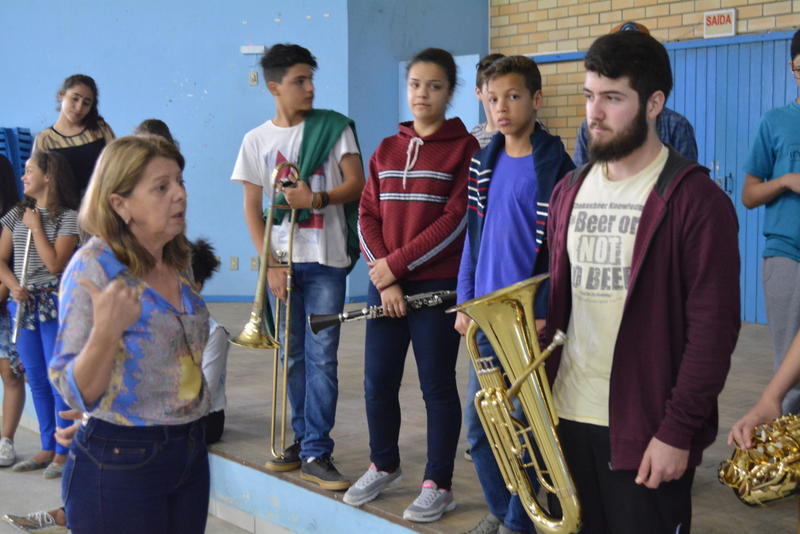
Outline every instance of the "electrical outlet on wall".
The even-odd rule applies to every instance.
[[[258,72],[256,71],[250,71],[248,74],[248,82],[250,86],[254,86],[258,84]]]
[[[256,272],[259,268],[260,258],[256,256],[250,258],[250,269]]]
[[[230,270],[235,271],[239,270],[239,258],[235,256],[231,256],[233,257],[230,257]]]

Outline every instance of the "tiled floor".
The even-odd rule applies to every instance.
[[[729,427],[755,401],[771,375],[771,345],[766,327],[746,323],[743,328],[725,389],[720,399],[720,435],[716,443],[706,451],[705,460],[697,471],[694,486],[693,533],[767,533],[774,534],[794,532],[797,524],[797,505],[792,499],[767,509],[754,509],[741,504],[730,490],[717,483],[716,469],[719,462],[730,455],[731,449],[723,442]],[[227,394],[226,431],[222,442],[215,447],[215,451],[259,468],[269,456],[267,442],[272,352],[240,349],[232,346],[229,357]],[[343,327],[339,358],[339,378],[340,390],[336,426],[332,435],[337,443],[334,455],[338,466],[343,473],[355,479],[368,467],[368,438],[363,405],[363,345],[365,322],[348,323]],[[423,472],[425,453],[425,416],[413,358],[409,356],[401,396],[404,412],[400,443],[405,481],[366,506],[365,510],[402,523],[402,511],[416,496]],[[454,479],[454,491],[458,507],[438,522],[424,526],[405,523],[408,527],[425,532],[459,533],[469,529],[485,514],[482,495],[471,464],[462,457],[467,442],[462,431]],[[215,317],[236,335],[249,315],[250,306],[244,304],[216,303],[209,305]],[[457,367],[462,396],[466,388],[466,372],[469,361],[462,344],[463,356]],[[293,473],[278,476],[313,489]],[[319,491],[337,500],[341,500],[341,493]]]

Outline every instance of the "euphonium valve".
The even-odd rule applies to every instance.
[[[540,275],[464,303],[450,310],[462,312],[473,319],[466,335],[467,347],[481,387],[475,398],[475,406],[502,475],[509,491],[518,495],[523,506],[539,533],[570,534],[580,531],[580,507],[576,490],[557,435],[557,418],[543,364],[549,355],[567,339],[559,330],[546,350],[540,350],[535,324],[534,303],[536,292],[548,275]],[[537,500],[530,471],[534,472],[543,488],[558,499],[562,517],[553,517]],[[480,329],[493,347],[495,356],[482,357],[478,351],[477,334]],[[520,419],[514,415],[514,399],[518,399],[524,418]]]

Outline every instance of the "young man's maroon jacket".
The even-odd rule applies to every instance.
[[[723,388],[740,327],[738,221],[730,198],[709,178],[708,170],[684,158],[670,148],[668,160],[645,204],[635,240],[628,293],[615,347],[610,380],[609,411],[612,469],[638,469],[645,449],[653,436],[674,447],[690,450],[689,467],[700,464],[703,450],[715,440],[718,423],[717,397]],[[566,176],[556,187],[551,198],[548,237],[550,256],[551,286],[546,338],[550,340],[556,328],[567,330],[571,306],[570,264],[566,247],[568,224],[574,201],[588,170],[587,165]],[[560,362],[559,353],[546,364],[552,381]],[[592,324],[579,324],[578,329],[592,329]]]

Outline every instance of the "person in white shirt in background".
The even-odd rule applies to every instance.
[[[224,430],[226,398],[225,393],[226,368],[229,345],[229,334],[222,325],[218,324],[213,317],[209,317],[209,334],[208,341],[202,356],[202,371],[211,395],[211,405],[208,414],[203,418],[206,424],[206,432],[205,439],[207,446],[219,441]],[[197,291],[201,292],[205,283],[219,267],[220,263],[211,244],[202,238],[191,243],[191,266]]]

